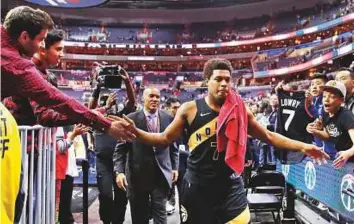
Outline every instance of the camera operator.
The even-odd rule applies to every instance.
[[[126,194],[123,190],[119,189],[115,183],[115,175],[113,169],[113,153],[116,143],[115,139],[104,133],[95,131],[93,134],[94,140],[94,149],[96,156],[96,161],[97,179],[99,194],[99,203],[100,201],[99,211],[100,219],[105,223],[122,224],[124,221],[125,213],[127,202]],[[128,99],[122,111],[118,111],[116,99],[117,97],[116,93],[110,94],[107,99],[105,105],[105,114],[108,115],[122,116],[124,114],[128,114],[135,111],[136,98],[134,89],[130,80],[128,73],[123,69],[119,67],[117,76],[120,76],[125,85],[127,93]],[[95,72],[93,74],[93,82],[97,82],[97,85],[92,94],[89,104],[89,108],[93,109],[97,106],[101,90],[105,85],[99,78],[102,65],[98,65],[100,68],[95,68]],[[112,188],[115,190],[113,194]]]

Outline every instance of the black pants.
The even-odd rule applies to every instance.
[[[148,191],[138,190],[130,188],[129,191],[129,199],[131,211],[132,223],[135,224],[149,224],[149,216],[150,211],[155,224],[167,224],[167,220],[166,205],[169,188],[166,184],[157,184],[155,188]]]
[[[233,179],[227,178],[227,179],[211,181],[199,181],[195,178],[191,177],[187,174],[184,179],[182,190],[181,209],[182,223],[195,224],[223,224],[233,219],[243,212],[247,207],[246,191],[245,193],[243,182],[241,177],[237,177]]]
[[[73,177],[66,175],[65,179],[61,181],[60,199],[59,210],[59,222],[62,224],[70,224],[74,222],[74,219],[71,210],[71,204],[73,189]]]
[[[247,187],[249,183],[250,177],[251,179],[252,171],[252,166],[248,166],[250,167],[245,167],[243,172],[242,175],[243,181],[245,186]]]
[[[177,189],[175,189],[177,185],[176,183],[173,183],[169,193],[168,198],[169,203],[173,206],[175,206],[176,202],[176,197],[175,190]]]
[[[121,224],[124,222],[125,214],[126,210],[127,202],[126,192],[120,189],[117,185],[115,181],[115,176],[113,170],[113,163],[112,158],[104,159],[97,157],[96,162],[97,175],[97,179],[99,194],[99,212],[100,218],[104,223]]]

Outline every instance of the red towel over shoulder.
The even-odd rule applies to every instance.
[[[230,91],[219,113],[217,124],[217,147],[219,152],[226,150],[226,154],[225,159],[226,164],[239,175],[243,172],[245,160],[245,155],[247,143],[247,128],[248,124],[247,113],[246,108],[240,96],[234,92]]]

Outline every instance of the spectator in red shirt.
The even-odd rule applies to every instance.
[[[31,61],[25,57],[32,57],[34,53],[38,52],[39,48],[43,43],[48,31],[53,26],[53,22],[50,16],[46,13],[38,9],[36,10],[26,6],[20,6],[9,11],[1,28],[1,71],[2,75],[1,80],[1,98],[12,96],[27,97],[32,100],[41,105],[54,110],[77,121],[77,123],[82,123],[104,132],[121,140],[131,140],[135,137],[129,124],[121,119],[111,122],[100,115],[91,111],[87,108],[75,100],[67,96],[45,81]]]
[[[35,101],[31,101],[26,97],[14,96],[12,97],[8,97],[3,100],[4,104],[14,117],[19,125],[28,125],[32,126],[36,124],[40,124],[44,126],[55,127],[77,124],[77,121],[72,119],[53,110],[39,105]],[[32,61],[43,77],[57,88],[57,81],[55,75],[51,73],[47,73],[47,68],[53,66],[57,66],[64,54],[63,32],[60,30],[50,30],[45,39],[45,47],[41,46],[38,52],[32,57]],[[27,140],[28,150],[31,150],[32,135],[28,135]],[[37,149],[38,140],[36,140],[34,148]],[[105,108],[98,108],[99,111],[105,111]],[[38,138],[38,131],[35,132],[35,137]]]
[[[30,101],[27,97],[15,96],[11,96],[13,97],[8,97],[3,100],[4,104],[9,110],[15,118],[19,125],[31,125],[40,124],[44,126],[62,126],[76,124],[76,121],[65,116],[51,109],[39,105],[34,101]],[[41,46],[38,52],[33,56],[32,61],[35,65],[37,69],[45,79],[53,85],[57,87],[56,78],[54,74],[48,73],[46,69],[51,66],[57,66],[61,59],[63,55],[64,46],[63,39],[63,35],[62,31],[58,30],[53,30],[48,32],[47,36],[45,39],[45,47]]]

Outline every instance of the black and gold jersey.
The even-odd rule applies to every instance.
[[[218,153],[217,148],[217,119],[219,114],[208,106],[204,98],[196,100],[197,110],[196,116],[191,124],[187,129],[188,144],[190,153],[187,163],[187,177],[190,176],[193,181],[193,179],[212,180],[230,176],[233,172],[227,165],[225,162],[225,152]]]

